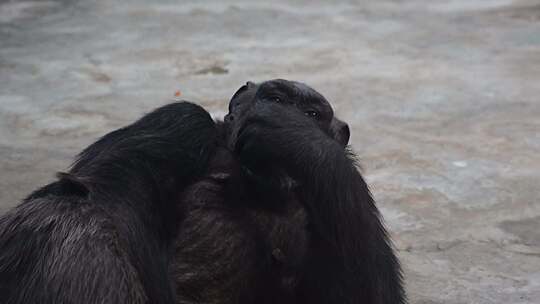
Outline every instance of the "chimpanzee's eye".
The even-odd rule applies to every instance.
[[[277,96],[271,96],[267,99],[273,102],[279,103],[283,102],[282,101],[281,97]]]
[[[317,119],[319,117],[319,113],[315,111],[310,111],[312,110],[304,112],[307,117],[308,115],[308,117]]]

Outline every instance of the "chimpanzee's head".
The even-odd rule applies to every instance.
[[[349,141],[350,133],[348,125],[335,117],[332,107],[324,97],[313,89],[302,83],[280,79],[276,79],[256,84],[257,83],[248,82],[237,91],[233,96],[229,104],[229,112],[225,117],[225,123],[232,125],[241,120],[257,101],[282,103],[294,110],[299,111],[311,119],[313,119],[322,130],[341,145],[345,147]]]

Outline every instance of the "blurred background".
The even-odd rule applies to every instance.
[[[539,303],[540,295],[540,1],[481,0],[421,1],[153,1],[12,1],[0,0],[0,213],[17,204],[27,193],[52,180],[55,172],[67,169],[75,154],[103,134],[128,123],[156,107],[181,98],[200,103],[217,118],[224,116],[229,98],[245,81],[261,81],[278,77],[305,82],[329,98],[339,117],[351,124],[353,149],[359,154],[363,170],[394,239],[405,269],[407,289],[411,303]]]

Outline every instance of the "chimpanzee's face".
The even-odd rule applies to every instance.
[[[340,120],[334,117],[333,109],[325,98],[313,89],[302,83],[284,80],[280,79],[276,79],[257,84],[250,82],[240,88],[233,96],[229,105],[229,112],[225,117],[225,122],[230,125],[235,125],[236,122],[240,121],[256,102],[272,102],[279,103],[290,106],[295,110],[300,111],[309,118],[314,120],[319,127],[327,134],[345,147],[349,141],[350,133],[348,125]]]

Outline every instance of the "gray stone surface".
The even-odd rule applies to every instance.
[[[66,169],[75,153],[104,133],[129,122],[144,113],[175,98],[173,93],[180,89],[183,98],[200,103],[218,117],[224,114],[228,98],[246,80],[258,81],[278,77],[304,81],[323,93],[335,106],[338,114],[352,126],[352,142],[361,159],[363,170],[389,226],[405,268],[410,303],[540,303],[540,1],[479,0],[425,1],[280,1],[268,2],[240,1],[228,4],[222,1],[0,1],[0,212],[15,205],[24,195],[53,179],[54,172]]]

